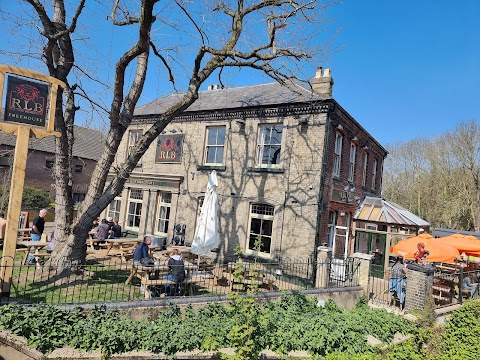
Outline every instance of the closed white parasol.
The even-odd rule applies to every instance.
[[[194,239],[192,243],[191,252],[199,256],[207,254],[214,248],[218,246],[219,242],[218,221],[218,212],[219,208],[218,203],[218,198],[216,190],[218,186],[218,182],[215,169],[213,170],[210,175],[203,204],[195,231]]]

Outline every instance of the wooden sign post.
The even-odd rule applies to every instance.
[[[2,296],[9,296],[17,240],[18,226],[22,200],[28,151],[29,137],[41,138],[53,135],[59,137],[60,133],[54,131],[55,114],[58,88],[65,88],[66,86],[63,82],[55,78],[36,72],[11,66],[0,65],[0,106],[3,102],[3,93],[6,81],[6,90],[4,116],[0,121],[0,130],[8,134],[13,134],[17,136],[7,214],[7,221],[0,270],[0,287]]]

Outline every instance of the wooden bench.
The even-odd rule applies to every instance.
[[[159,267],[151,266],[153,267],[141,266],[132,266],[130,269],[130,274],[125,283],[128,285],[135,275],[140,280],[141,284],[141,289],[143,289],[145,299],[151,299],[151,287],[155,286],[166,285],[171,285],[176,283],[172,281],[164,279],[163,276],[168,275],[168,269],[165,269],[165,267]],[[156,273],[157,279],[150,279],[150,273]]]
[[[432,286],[432,294],[434,299],[439,303],[452,303],[456,293],[455,289],[456,285],[455,281],[452,279],[437,279]]]
[[[250,277],[248,276],[244,278],[237,280],[232,279],[230,282],[230,289],[233,290],[235,284],[242,284],[244,288],[245,291],[247,287],[247,286],[254,285],[254,284],[258,286],[266,285],[270,291],[274,290],[275,279],[276,278],[271,275],[259,275],[255,277]]]

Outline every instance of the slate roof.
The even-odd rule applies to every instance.
[[[414,214],[397,204],[380,198],[367,196],[363,201],[357,210],[354,216],[354,219],[372,222],[379,222],[398,225],[415,226],[430,226],[431,224]]]
[[[301,103],[325,100],[321,95],[314,93],[309,89],[299,84],[293,84],[288,87],[276,83],[271,83],[239,87],[200,91],[199,97],[185,112],[205,111],[223,109],[246,108],[254,107],[286,104]],[[135,109],[134,116],[144,116],[161,113],[180,99],[184,94],[173,94],[155,100]],[[296,90],[293,92],[290,86]]]
[[[78,126],[74,126],[74,132],[75,140],[73,148],[73,156],[86,159],[98,160],[104,148],[104,139],[102,133],[96,130]],[[54,153],[54,147],[55,145],[53,136],[49,136],[42,139],[31,138],[29,141],[29,149],[32,150]],[[16,137],[12,135],[8,135],[0,131],[0,145],[6,145],[15,147],[16,143]]]
[[[452,235],[458,233],[462,234],[463,235],[470,235],[475,237],[480,240],[480,232],[467,231],[454,229],[444,228],[434,228],[432,234],[435,237],[442,237]]]

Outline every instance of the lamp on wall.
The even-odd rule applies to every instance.
[[[245,120],[244,118],[240,118],[242,119],[237,119],[236,122],[239,126],[245,126],[246,121]]]

